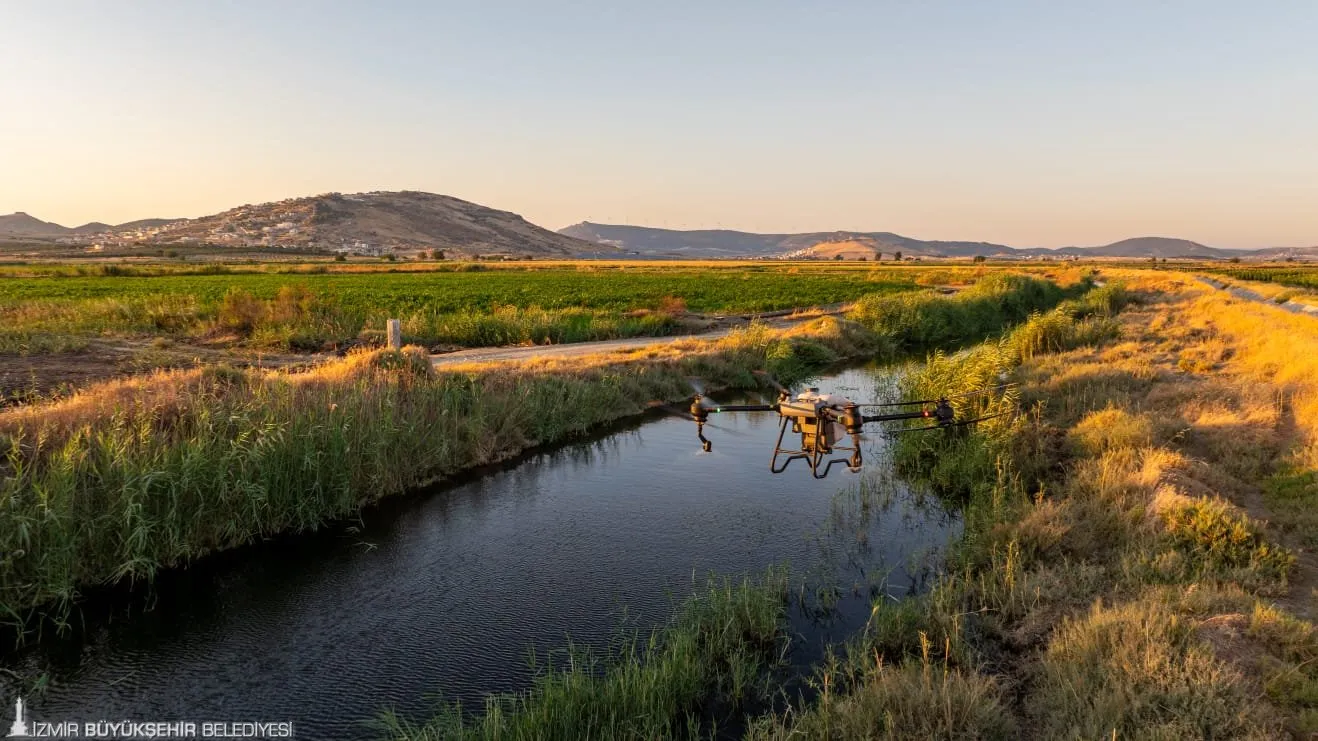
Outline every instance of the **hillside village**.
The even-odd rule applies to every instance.
[[[264,247],[297,248],[367,256],[378,256],[395,253],[397,245],[381,240],[374,243],[364,240],[335,239],[330,235],[316,233],[318,199],[336,198],[363,203],[383,193],[374,192],[345,196],[335,192],[311,198],[294,198],[258,205],[246,204],[213,216],[121,230],[111,228],[99,234],[64,237],[58,240],[63,243],[84,243],[90,240],[94,246],[109,246],[205,244],[227,247]]]
[[[59,236],[56,241],[66,244],[89,244],[92,250],[143,246],[200,245],[227,248],[282,248],[367,256],[410,255],[443,251],[459,256],[559,256],[616,252],[613,248],[579,240],[537,227],[515,214],[440,195],[426,193],[376,191],[353,194],[330,193],[261,204],[247,204],[213,215],[198,218],[135,224],[94,233],[83,232]]]

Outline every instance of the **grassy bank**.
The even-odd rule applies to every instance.
[[[756,725],[752,738],[1309,738],[1318,728],[1318,633],[1314,631],[1313,557],[1298,551],[1309,523],[1298,511],[1317,496],[1312,477],[1317,426],[1300,415],[1318,401],[1318,356],[1303,351],[1318,341],[1318,323],[1212,293],[1183,277],[1131,276],[1138,304],[1114,320],[1105,317],[1098,295],[1031,320],[1007,337],[955,358],[936,357],[910,381],[913,395],[961,384],[971,389],[1008,375],[1024,382],[1018,397],[1028,414],[995,419],[961,435],[902,440],[897,453],[904,470],[965,503],[966,536],[942,582],[926,596],[876,607],[868,629],[819,672],[817,684],[831,688],[818,702]],[[1010,397],[973,401],[978,413],[1017,403]]]
[[[716,386],[751,387],[758,383],[750,371],[765,367],[788,380],[842,359],[895,353],[892,337],[853,321],[826,319],[783,333],[758,328],[715,343],[689,343],[637,355],[578,359],[552,364],[436,372],[422,350],[361,353],[301,374],[215,368],[157,374],[91,387],[66,400],[0,412],[0,611],[12,622],[25,622],[35,606],[56,617],[66,615],[81,587],[123,580],[148,580],[158,570],[276,533],[313,528],[327,519],[344,516],[373,501],[527,449],[584,432],[604,422],[640,412],[652,401],[677,401],[690,395],[686,376],[700,376]],[[1034,278],[1005,277],[940,301],[979,301],[982,293],[1008,298],[1022,293],[1043,296]]]

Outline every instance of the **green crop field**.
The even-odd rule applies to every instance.
[[[1318,288],[1318,266],[1312,267],[1301,267],[1288,266],[1284,267],[1274,267],[1219,269],[1211,271],[1215,273],[1239,280],[1245,280],[1278,283],[1278,284],[1303,288]]]
[[[649,265],[581,264],[527,269],[472,266],[398,271],[314,268],[297,272],[273,272],[266,265],[241,270],[202,266],[186,274],[171,269],[110,266],[44,269],[23,274],[14,268],[0,277],[0,354],[32,355],[81,349],[89,338],[160,337],[254,348],[314,351],[374,337],[388,318],[401,318],[408,343],[480,346],[530,342],[545,343],[671,334],[685,329],[684,313],[759,312],[848,301],[870,294],[911,290],[918,284],[964,277],[954,271],[844,266],[689,265],[669,268]]]
[[[649,271],[609,270],[594,271],[562,270],[518,271],[505,269],[479,272],[355,273],[310,273],[306,274],[244,273],[205,275],[121,276],[13,278],[0,281],[0,307],[26,301],[133,300],[145,297],[187,296],[204,305],[217,305],[230,289],[236,288],[265,299],[274,298],[282,286],[301,285],[317,296],[334,300],[343,310],[361,314],[384,313],[487,311],[500,306],[626,310],[655,307],[666,297],[682,298],[690,310],[702,312],[752,312],[853,300],[866,293],[911,288],[914,277],[909,271],[817,271],[681,270]]]

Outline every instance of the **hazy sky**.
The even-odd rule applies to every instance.
[[[759,231],[890,230],[920,238],[981,239],[1025,246],[1096,244],[1139,235],[1180,236],[1223,247],[1318,244],[1318,1],[964,2],[585,1],[537,2],[245,2],[0,0],[0,214],[20,209],[60,224],[201,215],[240,204],[329,191],[419,188],[514,211],[550,229],[582,220],[688,228],[724,227]]]

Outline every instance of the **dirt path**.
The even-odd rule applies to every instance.
[[[1298,314],[1306,314],[1311,316],[1318,317],[1318,305],[1306,304],[1290,301],[1279,303],[1245,287],[1231,284],[1202,276],[1196,276],[1197,280],[1214,288],[1225,291],[1235,297],[1245,300],[1261,303]]]
[[[432,362],[437,367],[472,363],[509,362],[532,359],[580,357],[599,353],[625,351],[656,347],[692,340],[713,340],[722,338],[750,324],[752,318],[740,317],[732,319],[717,317],[719,327],[703,332],[662,337],[643,337],[587,342],[547,345],[510,346],[468,349],[433,355]],[[841,306],[830,306],[810,313],[796,314],[786,311],[753,316],[772,328],[783,329],[823,316],[841,314],[846,308]]]

